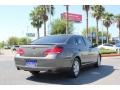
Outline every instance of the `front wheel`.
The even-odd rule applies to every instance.
[[[96,65],[95,63],[95,67],[99,67],[101,64],[101,57],[102,56],[98,55]]]
[[[70,71],[70,75],[71,77],[76,78],[79,76],[80,70],[80,60],[77,58],[75,58],[73,62],[73,63],[72,67]]]

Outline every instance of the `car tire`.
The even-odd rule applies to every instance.
[[[30,73],[34,76],[38,76],[39,75],[39,71],[30,71]]]
[[[77,58],[75,58],[73,62],[72,66],[70,70],[70,77],[75,78],[77,78],[79,76],[80,72],[80,66],[81,68],[80,60]]]
[[[97,60],[96,64],[95,62],[95,67],[100,67],[101,65],[101,55],[98,55]]]

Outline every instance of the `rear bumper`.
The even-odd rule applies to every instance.
[[[58,59],[53,59],[39,58],[31,58],[33,59],[31,60],[36,60],[37,61],[37,65],[34,67],[30,67],[26,66],[26,60],[32,59],[30,58],[28,58],[24,57],[26,58],[22,57],[15,57],[15,63],[18,70],[33,71],[50,71],[48,70],[53,71],[64,70],[69,69],[72,65],[72,60]]]
[[[16,66],[18,70],[31,71],[49,71],[53,72],[56,71],[54,72],[59,71],[66,71],[70,70],[70,67],[38,67],[32,68],[24,66],[18,65]]]

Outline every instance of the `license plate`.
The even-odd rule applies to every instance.
[[[37,60],[26,60],[25,66],[26,65],[28,67],[32,67],[33,68],[37,66]]]

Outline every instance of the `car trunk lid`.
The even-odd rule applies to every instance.
[[[45,56],[44,53],[45,50],[50,49],[56,46],[55,44],[46,44],[42,45],[26,45],[19,47],[22,48],[24,52],[21,56],[30,57],[44,57]]]

